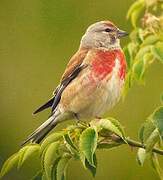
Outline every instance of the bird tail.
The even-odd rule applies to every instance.
[[[40,143],[43,138],[58,124],[58,115],[52,115],[51,118],[50,116],[48,120],[47,120],[40,126],[31,134],[29,135],[25,141],[23,141],[22,146],[29,142],[38,143]]]

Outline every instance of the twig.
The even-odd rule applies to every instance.
[[[107,144],[109,148],[110,147],[114,147],[119,146],[125,144],[127,144],[133,147],[141,148],[146,149],[146,145],[134,140],[133,140],[129,138],[130,137],[126,138],[126,142],[118,136],[114,134],[113,134],[109,136],[104,138],[104,139],[100,141],[98,147],[101,148],[107,148]],[[163,150],[162,150],[158,148],[153,148],[152,152],[156,153],[160,155],[163,155]]]
[[[133,140],[129,138],[126,139],[126,140],[129,145],[133,147],[144,148],[145,150],[146,146],[147,145],[144,145],[141,143],[137,141]],[[158,154],[163,155],[163,150],[162,150],[158,148],[153,148],[153,150],[152,151]],[[125,143],[125,142],[124,141],[124,143]]]

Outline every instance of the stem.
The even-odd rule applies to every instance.
[[[147,145],[144,145],[141,143],[137,141],[133,140],[129,138],[126,139],[126,140],[129,145],[133,147],[144,148],[145,150],[146,146]],[[163,155],[163,150],[162,150],[158,148],[153,148],[153,150],[152,151],[160,155]],[[125,141],[124,143],[126,144]]]
[[[118,136],[114,134],[113,134],[110,136],[105,138],[100,141],[98,147],[101,148],[107,148],[119,146],[123,144],[127,144],[133,147],[141,148],[146,149],[146,145],[139,142],[131,139],[128,136],[126,139],[126,141],[125,141]],[[154,147],[152,150],[152,152],[156,153],[160,155],[163,155],[163,150]]]

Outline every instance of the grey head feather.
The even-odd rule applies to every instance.
[[[81,40],[80,47],[89,48],[104,48],[108,49],[115,48],[120,48],[120,41],[118,37],[117,36],[118,28],[114,25],[110,23],[111,24],[106,23],[109,21],[102,21],[95,23],[89,26],[82,38]],[[110,32],[105,31],[108,30],[109,30],[110,27]]]

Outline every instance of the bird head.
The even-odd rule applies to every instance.
[[[80,47],[89,48],[102,48],[111,49],[120,48],[120,38],[124,37],[124,36],[128,35],[128,33],[122,30],[121,30],[112,23],[113,22],[107,21],[99,21],[101,22],[97,22],[89,26],[82,38],[81,41]]]

